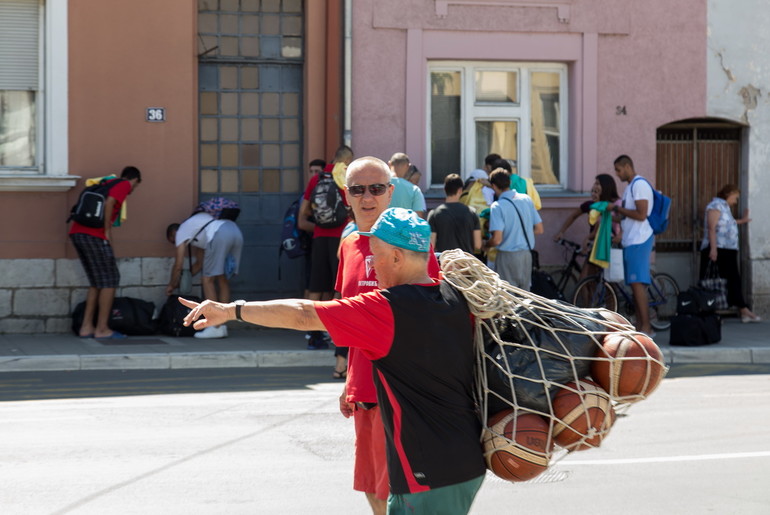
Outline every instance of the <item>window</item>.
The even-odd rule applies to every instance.
[[[22,170],[36,169],[38,163],[37,132],[38,125],[36,108],[39,95],[39,68],[38,63],[39,47],[39,4],[33,0],[17,1],[0,1],[0,167]]]
[[[0,0],[0,191],[62,191],[74,186],[77,178],[68,175],[67,101],[67,1],[15,0]]]
[[[483,166],[484,157],[491,153],[496,153],[514,162],[516,170],[522,177],[531,177],[536,185],[561,189],[566,181],[567,145],[567,66],[559,63],[517,63],[445,62],[431,62],[429,69],[430,79],[428,168],[431,173],[431,185],[440,186],[448,173],[460,173],[465,177],[472,170]]]

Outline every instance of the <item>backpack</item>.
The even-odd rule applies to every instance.
[[[347,222],[348,214],[348,209],[343,200],[342,195],[331,173],[327,172],[323,172],[319,175],[319,179],[310,196],[311,207],[316,225],[322,228],[334,228],[343,225]]]
[[[279,256],[285,253],[288,258],[293,259],[306,255],[310,247],[310,235],[305,231],[298,228],[297,221],[300,205],[303,197],[302,195],[289,206],[284,215],[281,236],[281,243],[279,249]]]
[[[214,197],[207,200],[200,202],[193,212],[193,214],[201,212],[205,212],[211,215],[216,219],[226,219],[235,222],[240,212],[240,208],[238,203],[223,197]]]
[[[158,329],[161,334],[177,337],[190,337],[194,335],[196,331],[192,326],[183,326],[183,320],[191,310],[179,302],[177,295],[170,295],[167,299],[161,309],[157,323]],[[185,295],[184,298],[196,302],[202,302],[201,298],[193,296]]]
[[[648,180],[642,176],[641,179],[647,182],[653,190],[653,205],[652,210],[648,216],[647,219],[653,231],[653,234],[659,234],[663,232],[667,229],[669,222],[670,210],[672,199],[654,188]]]
[[[73,221],[79,224],[87,227],[96,228],[104,227],[104,209],[109,191],[113,187],[124,179],[104,179],[97,184],[85,188],[81,192],[76,204],[72,206],[67,223]]]

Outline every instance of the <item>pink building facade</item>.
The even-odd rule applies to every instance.
[[[562,256],[551,238],[568,212],[585,200],[598,172],[613,174],[613,159],[623,153],[633,157],[638,172],[656,183],[656,133],[659,127],[681,120],[706,117],[706,3],[701,0],[677,1],[675,10],[669,1],[517,0],[389,1],[356,0],[353,11],[352,92],[352,143],[357,155],[372,154],[386,159],[395,151],[405,151],[417,167],[424,171],[422,186],[431,202],[438,202],[445,173],[457,172],[466,177],[490,150],[517,161],[519,175],[533,178],[542,197],[545,234],[536,242],[547,264],[558,264]],[[451,134],[461,150],[447,170],[436,166],[441,161],[443,125],[435,79],[443,75],[459,81],[452,94],[458,97],[459,128]],[[540,75],[551,88],[537,98],[535,86]],[[586,230],[576,222],[569,234],[575,239]],[[550,148],[543,160],[541,139]],[[547,74],[558,78],[549,84]]]

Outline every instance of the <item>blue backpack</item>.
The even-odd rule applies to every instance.
[[[653,205],[651,213],[648,215],[647,219],[655,235],[659,234],[663,232],[668,228],[671,204],[672,199],[654,188],[648,180],[642,176],[641,179],[647,182],[653,190]]]
[[[281,244],[279,248],[279,258],[282,253],[286,254],[288,258],[293,259],[306,255],[309,251],[311,238],[310,234],[298,228],[297,221],[300,205],[303,197],[302,195],[293,202],[286,211],[284,215],[281,236]]]

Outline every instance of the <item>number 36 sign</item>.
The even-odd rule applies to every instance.
[[[165,108],[161,107],[149,107],[146,111],[146,122],[165,122]]]

